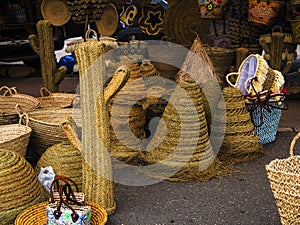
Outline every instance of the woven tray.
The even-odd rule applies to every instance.
[[[62,108],[69,107],[73,105],[73,100],[77,97],[79,97],[80,96],[76,94],[64,93],[51,93],[47,88],[43,87],[40,90],[40,95],[42,96],[37,99],[40,101],[40,107],[43,108]],[[47,95],[43,94],[46,92]]]
[[[40,225],[45,225],[47,222],[46,211],[46,207],[48,203],[49,202],[44,202],[30,207],[18,215],[18,216],[15,221],[15,225],[31,225],[35,224]],[[91,220],[93,225],[102,225],[106,224],[107,220],[107,214],[105,210],[100,205],[90,202],[85,202],[86,205],[91,206],[92,215]]]

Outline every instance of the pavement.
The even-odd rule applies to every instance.
[[[275,158],[287,158],[289,155],[289,146],[296,132],[300,131],[300,121],[298,117],[300,110],[300,99],[294,99],[292,100],[287,100],[289,107],[288,111],[283,111],[279,125],[276,139],[273,143],[264,145],[264,155],[261,157],[252,161],[235,165],[236,170],[228,175],[218,178],[214,178],[205,182],[191,182],[183,183],[162,181],[162,182],[146,186],[128,186],[120,184],[116,184],[115,198],[117,205],[117,209],[115,213],[109,216],[107,225],[183,225],[187,224],[204,225],[277,225],[281,224],[275,201],[267,177],[265,169],[265,165]],[[39,89],[41,85],[41,77],[32,77],[13,79],[0,77],[0,85],[15,86],[20,93],[27,93],[35,96],[39,96]],[[65,78],[60,86],[61,91],[70,92],[75,91],[79,82],[78,77],[74,76]],[[300,147],[296,145],[295,150],[296,154],[300,154]]]

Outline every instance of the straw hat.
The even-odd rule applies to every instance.
[[[118,14],[118,12],[114,4],[111,3],[106,5],[100,20],[96,20],[95,18],[95,22],[98,32],[105,36],[110,36],[114,34],[118,26],[119,19]]]
[[[61,26],[67,23],[71,17],[71,14],[68,7],[67,3],[63,0],[43,0],[42,4],[41,5],[41,11],[42,15],[45,20],[49,20],[52,25],[57,26]]]

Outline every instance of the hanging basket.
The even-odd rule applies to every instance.
[[[24,114],[20,115],[19,123],[17,124],[4,125],[0,126],[0,149],[8,149],[18,153],[23,157],[25,157],[26,152],[29,140],[31,133],[31,129],[28,125],[28,115],[24,113]],[[21,122],[23,117],[25,117],[26,121],[26,125],[22,125]]]
[[[45,224],[47,223],[46,208],[46,206],[50,203],[46,202],[45,202],[38,204],[31,207],[20,213],[16,219],[14,224],[16,225],[20,225]],[[107,214],[104,208],[103,208],[99,205],[94,203],[85,201],[85,205],[89,206],[91,207],[92,215],[91,220],[92,224],[98,225],[102,225],[106,224],[107,220]]]
[[[269,164],[265,166],[268,178],[276,203],[280,217],[282,225],[299,224],[300,222],[300,182],[299,184],[300,176],[300,155],[294,155],[294,147],[296,142],[300,136],[299,132],[294,138],[291,143],[290,148],[290,156],[285,159],[276,159],[272,160]]]
[[[37,97],[40,102],[40,107],[43,108],[60,108],[71,107],[73,104],[73,100],[77,97],[79,97],[80,96],[76,94],[64,93],[51,93],[47,88],[43,87],[40,89],[40,93],[41,97]],[[46,93],[47,95],[43,94]]]

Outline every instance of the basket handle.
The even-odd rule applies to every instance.
[[[231,83],[231,81],[229,79],[230,76],[235,75],[239,75],[239,73],[237,72],[230,72],[232,73],[228,73],[225,78],[226,78],[226,81],[230,86],[235,87],[235,85]]]
[[[85,34],[85,41],[89,41],[93,40],[96,41],[98,40],[98,35],[96,31],[92,29],[88,29]],[[91,33],[92,34],[94,34],[96,38],[90,38]]]
[[[0,93],[2,90],[6,90],[5,91],[3,94],[3,96],[6,96],[8,93],[10,97],[12,94],[13,94],[11,88],[10,88],[6,86],[2,86],[0,89]]]
[[[278,25],[275,25],[272,29],[272,34],[274,32],[276,28],[278,28],[280,33],[282,33],[282,27]]]
[[[40,94],[43,98],[45,96],[44,93],[45,92],[49,95],[47,96],[51,96],[52,93],[45,87],[41,87],[40,90]]]
[[[300,137],[300,133],[299,131],[293,139],[290,145],[290,156],[293,157],[294,155],[294,147],[296,143],[296,142]]]
[[[25,118],[25,126],[28,127],[29,121],[29,117],[27,113],[23,112],[20,116],[19,114],[19,124],[23,123],[22,122],[22,119]]]
[[[73,124],[74,122],[72,117],[70,116],[63,118],[60,124],[60,126],[62,130],[65,134],[73,146],[77,149],[82,152],[82,148],[83,150],[82,144],[79,139],[75,131]]]

